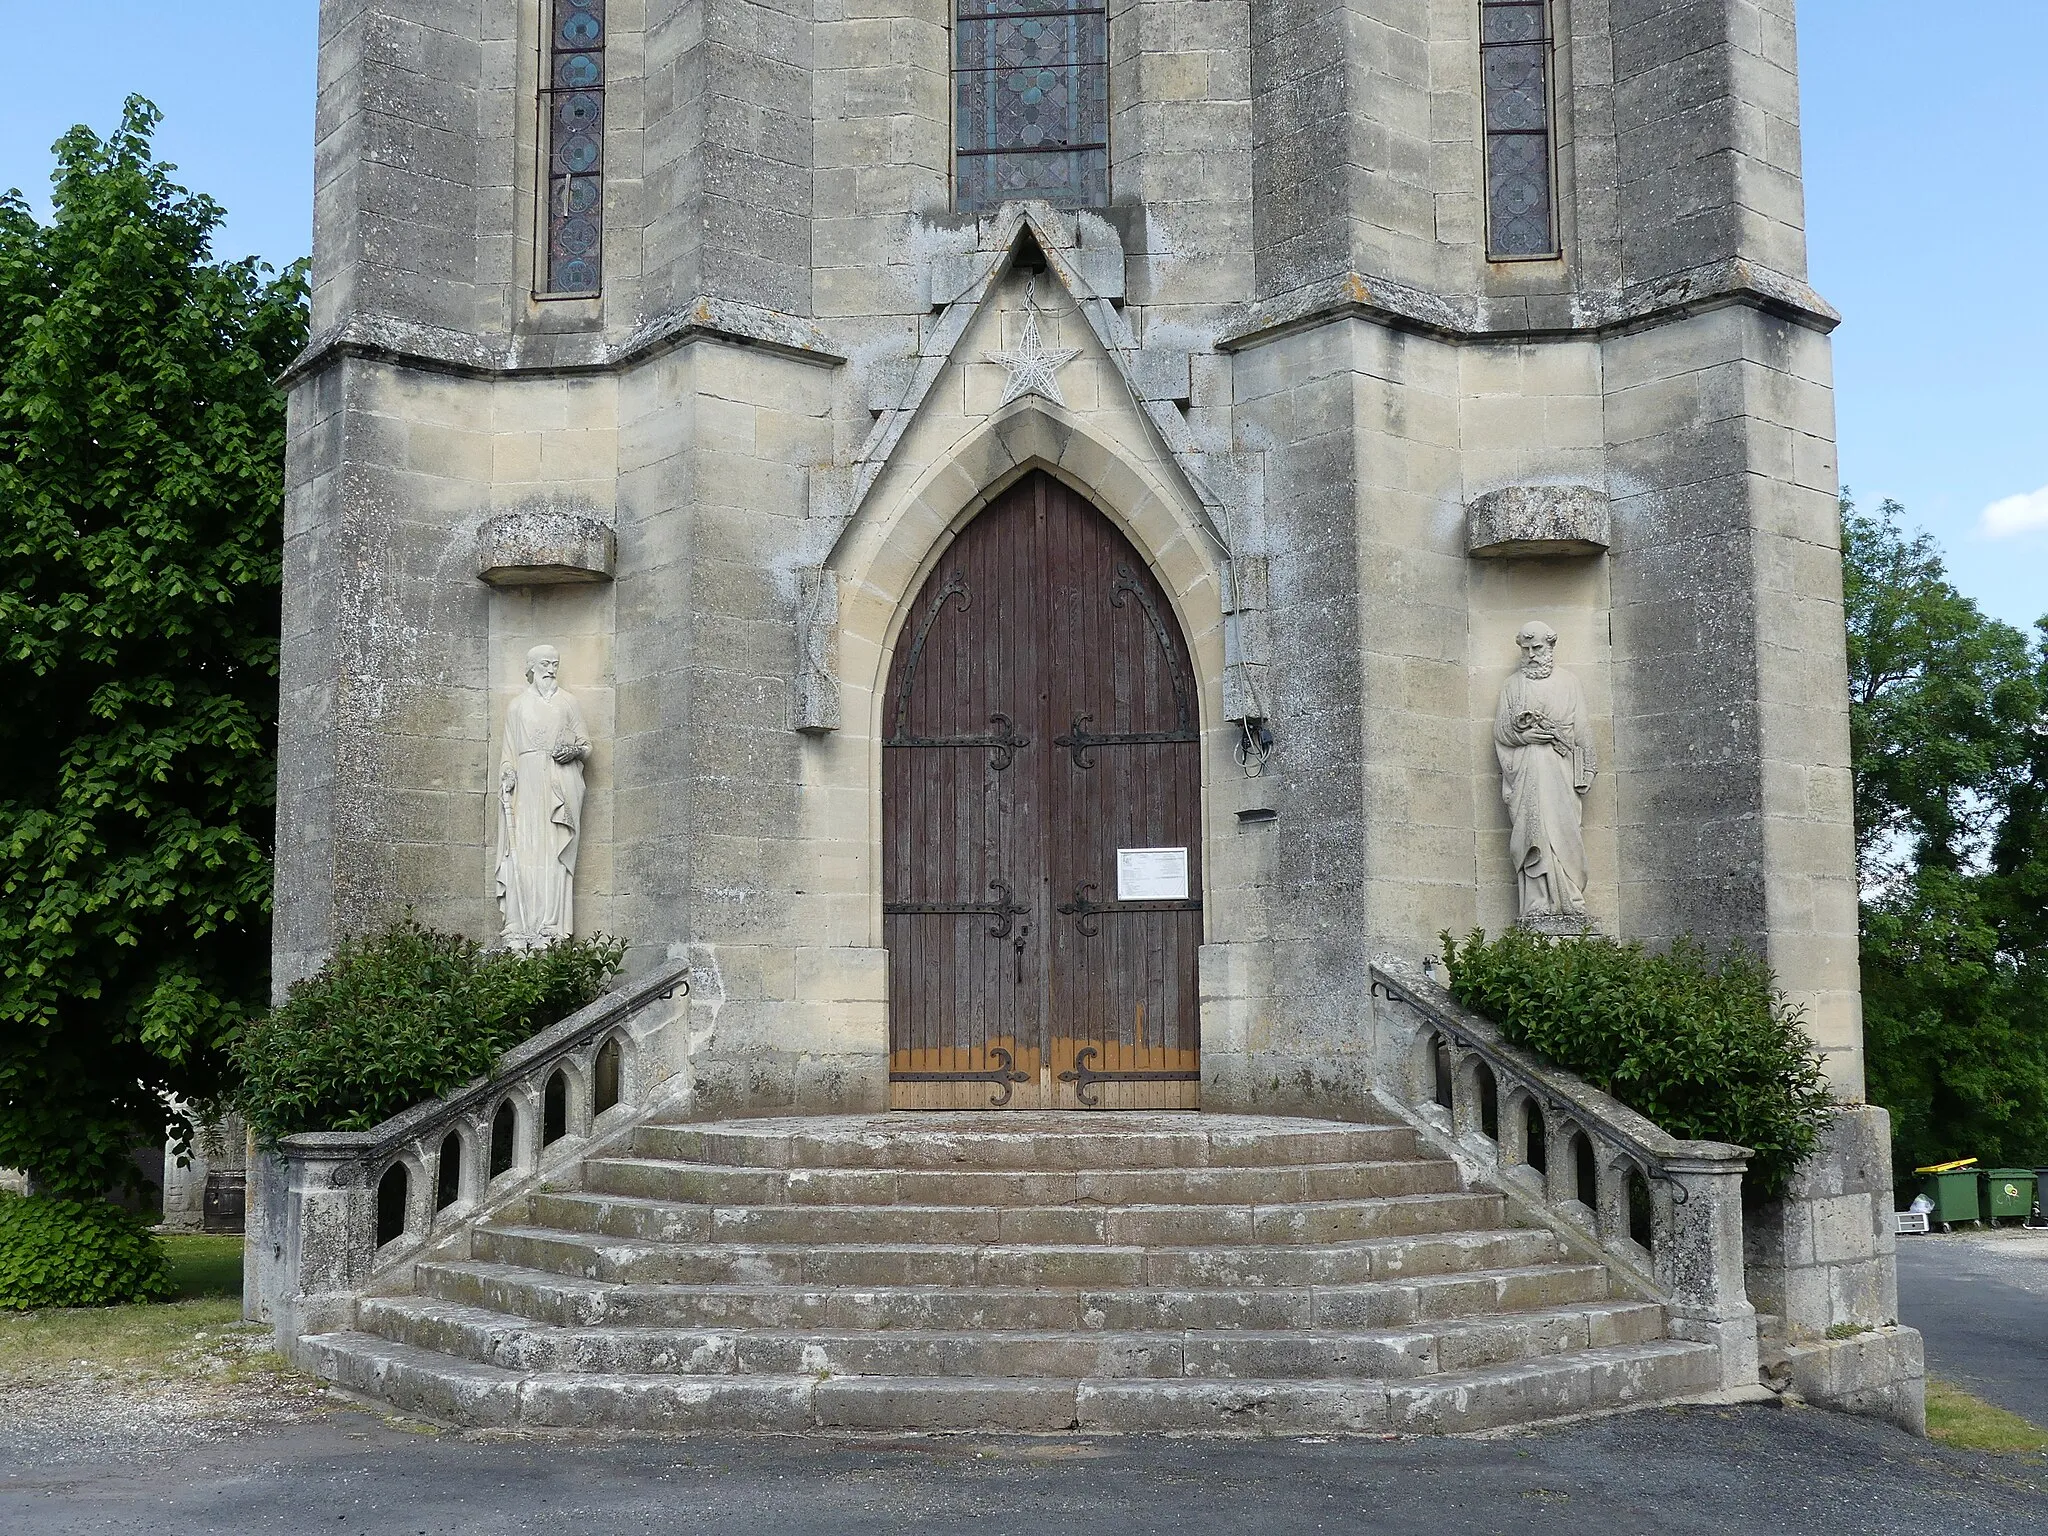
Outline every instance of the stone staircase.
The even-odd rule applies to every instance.
[[[898,1115],[640,1125],[625,1148],[583,1161],[577,1188],[548,1187],[473,1229],[468,1260],[418,1263],[411,1294],[362,1297],[353,1331],[306,1336],[299,1349],[329,1380],[423,1416],[470,1426],[1048,1431],[1465,1432],[1701,1394],[1719,1385],[1714,1349],[1668,1338],[1662,1307],[1612,1294],[1606,1269],[1569,1258],[1551,1232],[1509,1226],[1500,1196],[1466,1190],[1453,1163],[1424,1153],[1408,1127],[1186,1113]]]

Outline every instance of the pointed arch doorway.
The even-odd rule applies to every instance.
[[[1195,1108],[1200,1083],[1197,954],[1202,935],[1199,705],[1189,650],[1173,609],[1143,558],[1099,510],[1053,476],[1034,471],[995,499],[950,544],[913,601],[890,663],[882,726],[884,932],[888,949],[892,1105],[899,1108]]]

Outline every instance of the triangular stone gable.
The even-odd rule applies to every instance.
[[[1258,480],[1236,456],[1207,454],[1197,445],[1181,412],[1190,393],[1188,353],[1141,345],[1116,301],[1122,292],[1123,254],[1115,229],[1096,215],[1065,213],[1037,201],[1010,203],[976,223],[973,248],[947,253],[928,263],[922,276],[932,287],[933,315],[922,329],[918,350],[900,374],[887,379],[873,426],[851,463],[814,478],[812,516],[832,525],[834,539],[861,512],[943,373],[956,362],[962,341],[1029,247],[1044,258],[1039,282],[1065,290],[1121,382],[1153,445],[1174,468],[1212,535],[1227,548],[1229,527]]]
[[[1139,342],[1119,304],[1125,259],[1116,229],[1096,215],[1060,212],[1043,203],[1013,203],[971,225],[943,231],[948,243],[920,271],[933,303],[914,355],[873,372],[869,400],[876,421],[850,462],[811,472],[812,564],[799,571],[799,671],[792,714],[800,731],[832,731],[841,725],[838,678],[842,576],[868,586],[867,568],[894,519],[936,474],[954,477],[950,507],[965,507],[1026,455],[1057,462],[1040,441],[1083,432],[1167,502],[1214,574],[1225,625],[1225,719],[1264,715],[1263,463],[1260,456],[1205,451],[1182,414],[1192,393],[1191,353]],[[1065,317],[1049,347],[1077,352],[1058,376],[1088,391],[1087,399],[1059,406],[1037,394],[1004,402],[991,355],[1018,345],[1022,292],[1013,279],[1021,262],[1032,268],[1036,309]]]

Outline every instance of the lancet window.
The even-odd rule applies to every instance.
[[[601,288],[604,198],[604,169],[606,0],[543,0],[550,23],[543,60],[544,243],[538,292],[553,297],[595,295]]]
[[[957,0],[954,64],[956,205],[962,212],[990,209],[1007,199],[1040,198],[1065,207],[1102,207],[1108,204],[1107,20],[1103,0]]]
[[[1554,191],[1551,72],[1553,48],[1548,0],[1481,0],[1481,66],[1486,168],[1487,241],[1489,258],[1506,260],[1554,256],[1559,250]]]

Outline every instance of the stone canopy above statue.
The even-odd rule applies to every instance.
[[[1506,487],[1475,498],[1468,506],[1468,553],[1475,558],[1538,558],[1599,554],[1610,545],[1610,507],[1608,493],[1590,485],[1534,485]]]
[[[613,578],[616,562],[616,540],[612,527],[590,515],[558,510],[528,510],[497,514],[485,520],[478,534],[478,574],[483,581],[501,587],[601,582]]]

